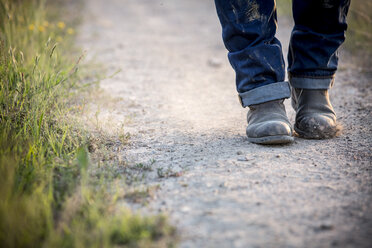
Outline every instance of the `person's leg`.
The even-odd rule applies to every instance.
[[[284,83],[285,71],[285,66],[282,54],[282,50],[280,42],[275,37],[277,22],[275,4],[275,0],[250,0],[246,1],[232,0],[228,1],[224,0],[215,0],[216,8],[222,27],[224,43],[229,52],[228,57],[230,62],[236,73],[236,86],[244,107],[265,102],[289,97],[289,87]]]
[[[249,106],[248,123],[247,134],[250,141],[257,143],[284,143],[292,140],[291,134],[292,130],[289,122],[286,116],[284,107],[281,100],[290,96],[290,91],[288,83],[284,82],[285,72],[285,67],[280,43],[275,37],[277,21],[275,4],[275,0],[245,0],[247,1],[233,0],[229,1],[223,0],[215,0],[216,8],[222,27],[222,34],[224,43],[229,52],[228,57],[230,62],[236,73],[236,85],[243,108]],[[264,107],[256,106],[260,104],[265,104]]]
[[[345,39],[345,33],[347,26],[346,21],[346,17],[351,0],[293,0],[293,15],[295,24],[291,37],[288,56],[288,69],[290,82],[292,90],[292,104],[297,112],[296,117],[295,129],[299,135],[308,138],[326,138],[335,136],[339,130],[336,120],[336,116],[329,100],[328,91],[332,86],[338,62],[338,57],[337,50]]]

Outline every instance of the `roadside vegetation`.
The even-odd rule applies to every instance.
[[[94,164],[88,151],[94,141],[91,135],[69,116],[81,112],[80,99],[91,85],[82,83],[82,75],[77,71],[81,58],[72,52],[76,20],[73,16],[63,17],[61,9],[67,4],[72,4],[76,1],[68,1],[20,0],[0,0],[0,247],[168,247],[173,245],[174,231],[163,216],[143,217],[132,213],[126,209],[118,209],[115,203],[125,195],[115,192],[113,181],[100,170],[92,176],[91,168]]]

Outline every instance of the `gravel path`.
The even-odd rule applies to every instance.
[[[125,131],[131,134],[130,144],[119,155],[130,164],[142,163],[153,168],[142,181],[146,185],[161,185],[146,207],[134,204],[132,208],[151,213],[165,212],[181,234],[180,247],[372,247],[372,150],[372,107],[370,79],[358,73],[358,68],[350,62],[353,58],[344,53],[331,97],[339,119],[344,125],[343,135],[334,139],[321,141],[297,139],[293,144],[284,146],[260,146],[249,143],[245,137],[246,115],[247,110],[240,107],[235,89],[234,74],[227,60],[221,37],[221,30],[212,1],[188,0],[87,0],[84,21],[80,31],[79,43],[99,62],[105,65],[109,73],[122,69],[114,76],[102,81],[101,86],[108,94],[119,99],[113,108],[102,108],[99,118],[106,120],[104,128],[109,130],[124,124]],[[292,23],[280,18],[278,37],[286,49]],[[287,111],[292,122],[295,114],[286,100]]]

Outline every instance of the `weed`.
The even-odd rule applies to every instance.
[[[160,167],[158,168],[157,169],[157,174],[159,178],[165,178],[174,177],[178,177],[182,176],[183,173],[181,172],[176,172],[171,169],[172,168],[167,168],[165,171],[164,168]]]
[[[164,216],[142,217],[124,209],[117,209],[116,196],[110,193],[116,191],[110,185],[116,177],[109,175],[105,177],[97,171],[97,177],[91,177],[93,168],[88,151],[94,147],[89,133],[71,120],[71,114],[81,111],[80,99],[89,84],[79,84],[78,66],[81,56],[73,62],[71,54],[75,30],[68,18],[61,20],[51,13],[58,13],[52,1],[36,0],[0,0],[0,229],[0,247],[104,247],[125,246],[146,247],[158,244],[163,247],[170,245],[174,230],[168,226]],[[112,147],[115,140],[105,139],[105,143],[97,142],[96,151],[103,147]],[[124,135],[121,140],[128,139]],[[103,159],[110,160],[111,156]]]

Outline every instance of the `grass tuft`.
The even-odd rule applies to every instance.
[[[84,87],[79,86],[78,64],[81,58],[73,59],[71,53],[75,30],[70,21],[61,20],[53,14],[58,12],[52,1],[36,0],[0,0],[0,224],[0,247],[111,247],[122,246],[145,247],[157,245],[168,246],[173,242],[168,238],[174,236],[174,231],[162,216],[142,217],[127,210],[117,209],[117,198],[110,193],[109,182],[102,183],[98,181],[92,182],[89,170],[92,164],[89,158],[89,134],[70,120],[67,116],[77,107],[72,104],[83,93]]]

